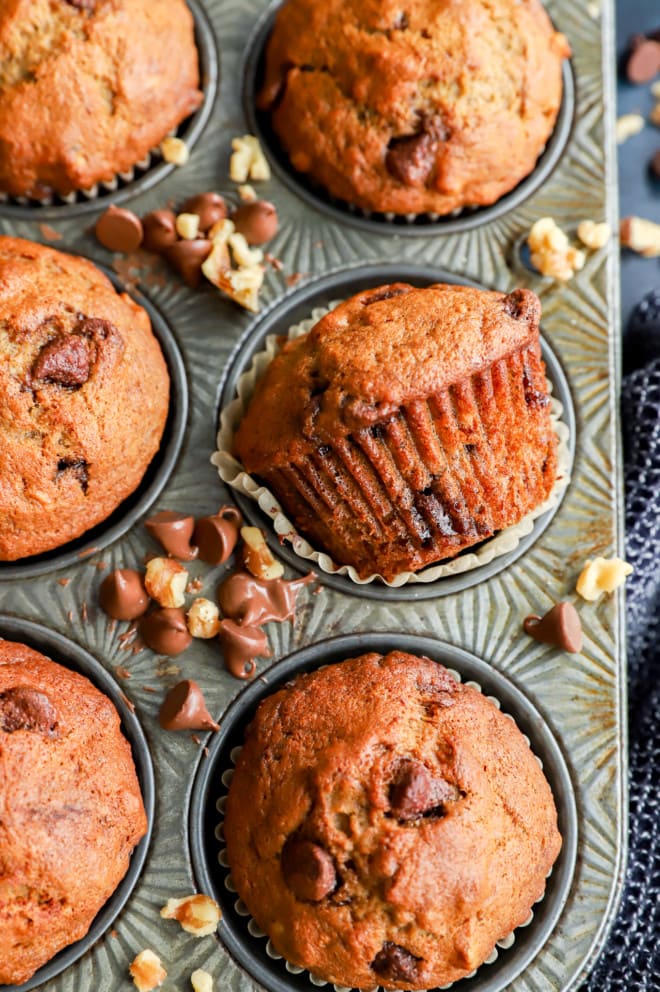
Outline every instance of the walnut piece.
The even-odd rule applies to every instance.
[[[184,141],[174,136],[168,136],[160,144],[160,150],[164,160],[168,163],[178,166],[183,166],[188,162],[190,153],[188,148]]]
[[[246,183],[248,179],[255,181],[266,181],[271,178],[270,168],[257,138],[251,135],[246,135],[232,139],[232,154],[230,160],[230,177],[232,181],[242,184]]]
[[[185,603],[185,593],[188,580],[188,571],[174,559],[161,557],[155,557],[147,564],[144,583],[147,593],[163,607],[172,608],[182,607]]]
[[[213,992],[213,983],[212,976],[207,972],[201,969],[196,969],[191,976],[191,984],[194,992]]]
[[[190,213],[181,213],[176,218],[175,225],[178,236],[185,240],[195,240],[199,232],[200,219],[199,215]]]
[[[610,225],[606,222],[599,223],[589,220],[584,220],[578,226],[577,231],[578,239],[588,248],[592,250],[597,250],[605,246],[611,237],[611,230]]]
[[[240,305],[246,309],[256,313],[259,311],[259,292],[263,283],[264,269],[259,265],[234,269],[220,267],[214,259],[215,247],[202,266],[202,271],[213,284]]]
[[[639,114],[626,114],[619,117],[616,122],[615,131],[617,144],[621,144],[630,138],[641,132],[645,125],[645,119]]]
[[[249,267],[259,265],[263,260],[263,252],[258,249],[252,249],[250,248],[244,235],[237,232],[231,234],[228,239],[228,243],[232,253],[235,262],[238,267]]]
[[[583,268],[586,258],[584,252],[570,245],[568,237],[558,226],[553,218],[547,217],[537,220],[529,232],[528,243],[531,254],[531,263],[541,274],[562,282],[570,280],[577,271]]]
[[[189,632],[193,637],[205,639],[214,638],[220,631],[219,610],[215,603],[205,598],[200,597],[194,600],[187,615],[187,624]]]
[[[166,905],[160,912],[161,917],[165,919],[176,919],[184,930],[198,937],[214,934],[221,918],[221,914],[218,904],[209,896],[202,894],[194,894],[180,899],[169,899]]]
[[[264,580],[271,580],[281,578],[285,572],[282,564],[275,559],[266,541],[263,533],[258,527],[245,526],[239,531],[244,542],[242,552],[244,564],[250,573],[257,578]]]
[[[251,185],[247,184],[244,184],[238,187],[238,195],[243,202],[255,202],[258,198],[257,193]]]
[[[129,967],[129,972],[137,989],[141,992],[150,992],[161,985],[167,976],[167,973],[163,967],[159,958],[153,951],[146,949],[138,954]]]
[[[632,216],[621,219],[620,227],[620,241],[622,246],[630,249],[646,257],[656,257],[660,255],[660,225],[644,218]]]
[[[617,557],[609,559],[598,557],[592,560],[587,560],[577,581],[576,590],[581,597],[588,601],[596,601],[603,592],[610,593],[624,583],[627,576],[633,572],[632,566],[628,563]]]

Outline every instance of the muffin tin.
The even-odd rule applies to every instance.
[[[548,11],[572,44],[576,113],[555,168],[526,199],[507,199],[495,209],[412,229],[385,220],[367,222],[333,210],[284,179],[280,166],[258,192],[278,206],[280,230],[267,249],[284,263],[284,272],[267,271],[260,316],[247,314],[209,288],[194,293],[163,269],[143,270],[141,288],[176,338],[190,401],[187,414],[176,413],[182,440],[155,506],[202,516],[233,500],[208,459],[215,448],[216,416],[232,367],[287,310],[298,318],[324,279],[349,285],[358,272],[377,283],[397,275],[471,280],[506,292],[520,284],[538,291],[543,303],[543,332],[550,376],[574,407],[575,460],[570,485],[557,512],[506,567],[459,588],[436,590],[430,599],[381,594],[376,598],[327,583],[301,592],[295,622],[267,628],[275,661],[307,647],[314,657],[337,646],[329,638],[375,632],[388,644],[404,635],[427,635],[460,651],[454,667],[492,692],[522,724],[546,765],[563,817],[565,852],[578,845],[574,869],[562,860],[536,922],[554,905],[547,927],[531,931],[465,983],[466,991],[576,989],[603,942],[618,902],[625,856],[625,663],[622,591],[591,604],[575,600],[575,580],[586,557],[622,553],[621,457],[617,425],[618,355],[618,274],[616,245],[589,256],[585,269],[563,288],[510,264],[516,242],[538,217],[551,215],[567,230],[584,218],[616,223],[613,128],[602,110],[614,106],[612,3],[604,0],[601,22],[571,0],[549,0]],[[147,503],[120,509],[119,529],[102,528],[95,549],[89,535],[64,559],[0,566],[2,631],[76,666],[81,651],[89,653],[134,705],[147,744],[132,737],[138,760],[152,758],[156,783],[152,838],[144,866],[112,930],[102,914],[104,932],[64,953],[65,968],[38,975],[48,992],[101,988],[106,992],[128,987],[128,963],[146,946],[158,953],[168,972],[167,987],[185,989],[195,967],[210,971],[217,989],[250,992],[256,983],[233,959],[225,920],[216,939],[196,940],[158,916],[167,899],[193,891],[198,880],[201,847],[184,825],[214,814],[215,792],[201,783],[211,778],[222,743],[200,734],[197,740],[213,748],[208,761],[190,734],[162,732],[156,718],[165,690],[181,678],[197,679],[213,715],[219,718],[244,686],[225,672],[217,643],[199,642],[165,665],[148,650],[134,656],[120,639],[126,625],[112,625],[97,605],[99,584],[109,568],[138,565],[157,549],[142,525]],[[127,204],[140,214],[213,188],[236,200],[235,186],[227,179],[231,138],[251,129],[243,102],[254,56],[254,26],[265,14],[265,0],[196,0],[222,58],[222,83],[185,168],[159,171],[153,185],[127,188]],[[54,234],[39,225],[47,219],[60,238],[54,245],[111,266],[113,257],[101,248],[72,207],[11,207],[0,206],[1,232],[43,241]],[[567,656],[522,634],[522,619],[529,613],[542,613],[561,598],[576,601],[586,633],[583,653]],[[224,570],[193,563],[190,569],[210,599]],[[568,774],[556,773],[548,754],[562,753]],[[258,987],[273,989],[268,970],[259,973]],[[53,640],[46,640],[29,621],[46,624]],[[521,970],[505,971],[518,953],[524,953]],[[552,892],[560,876],[562,893],[555,904]],[[269,688],[269,664],[258,665]],[[297,286],[286,286],[286,275],[299,277]],[[571,794],[575,796],[577,822],[571,817]],[[246,692],[257,695],[262,683],[254,682]],[[117,268],[125,273],[131,262],[122,258]]]

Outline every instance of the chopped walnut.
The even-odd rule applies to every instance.
[[[646,257],[655,257],[660,255],[660,225],[644,218],[632,216],[621,219],[620,227],[620,241],[622,246],[630,249]]]
[[[559,228],[554,219],[547,217],[538,220],[531,229],[528,238],[528,243],[531,253],[531,263],[541,274],[562,282],[570,280],[577,271],[583,268],[586,259],[584,252],[570,245],[567,235]]]
[[[610,593],[624,583],[627,576],[633,572],[632,566],[628,563],[617,557],[610,559],[598,557],[593,560],[587,560],[577,581],[576,590],[581,597],[588,601],[596,601],[603,592]]]
[[[263,532],[257,527],[246,526],[241,528],[240,534],[244,542],[242,553],[245,566],[255,577],[264,580],[280,579],[284,573],[283,565],[275,559],[265,539]]]
[[[256,313],[259,309],[259,292],[263,283],[264,271],[260,265],[235,269],[220,268],[218,272],[214,270],[213,263],[209,261],[213,257],[213,252],[201,267],[204,273],[214,285],[246,309]]]
[[[232,139],[232,153],[230,161],[230,177],[232,181],[242,184],[246,183],[248,179],[255,181],[265,181],[270,179],[270,168],[257,138],[251,135],[246,135]]]
[[[161,917],[165,919],[176,919],[184,930],[198,937],[214,934],[221,918],[221,914],[218,904],[209,896],[202,894],[194,894],[180,899],[169,899],[166,905],[160,912]]]
[[[188,580],[188,573],[186,569],[172,558],[155,557],[147,564],[144,583],[147,593],[163,607],[174,608],[182,607],[185,602],[185,593]]]
[[[615,131],[617,144],[621,144],[630,138],[641,132],[645,125],[645,119],[639,114],[627,114],[618,118],[616,122]]]
[[[167,976],[167,973],[163,967],[159,958],[153,951],[146,949],[138,954],[129,967],[129,972],[137,989],[141,992],[150,992],[161,985]]]
[[[198,236],[200,223],[200,219],[199,215],[191,213],[181,213],[176,218],[175,225],[177,234],[184,240],[195,240]]]
[[[223,218],[212,225],[207,235],[208,239],[212,241],[214,245],[221,244],[227,244],[231,235],[235,232],[234,222],[227,218]]]
[[[210,600],[201,597],[194,600],[187,615],[187,624],[189,632],[193,637],[205,639],[213,638],[220,632],[219,608]]]
[[[253,202],[258,199],[258,195],[252,186],[248,184],[245,184],[238,187],[238,193],[241,200],[245,202]]]
[[[229,235],[228,242],[230,248],[237,266],[242,267],[249,267],[259,265],[263,260],[263,252],[258,249],[251,249],[248,244],[246,239],[243,234],[237,232]]]
[[[176,137],[171,136],[164,138],[160,145],[160,150],[164,160],[168,163],[178,166],[183,166],[189,161],[189,150],[184,141]]]
[[[577,231],[578,239],[588,248],[592,250],[597,250],[605,246],[611,237],[611,230],[610,225],[606,222],[599,223],[589,220],[584,220],[578,226]]]
[[[201,969],[196,969],[191,976],[191,984],[194,992],[213,992],[213,980],[211,975],[207,972]]]

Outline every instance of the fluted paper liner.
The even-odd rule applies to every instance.
[[[265,348],[254,355],[250,368],[241,375],[237,384],[237,396],[221,413],[217,441],[218,449],[211,458],[223,482],[254,501],[273,522],[274,530],[280,538],[289,542],[296,554],[327,574],[347,576],[356,584],[366,584],[378,580],[393,588],[415,583],[427,583],[472,570],[514,550],[523,538],[531,532],[537,518],[557,505],[570,480],[569,429],[561,419],[563,412],[562,404],[552,395],[552,383],[546,379],[551,401],[550,415],[558,440],[556,482],[548,498],[529,513],[518,523],[501,531],[474,550],[461,553],[456,558],[429,566],[416,573],[409,571],[402,572],[389,582],[376,573],[362,579],[352,565],[338,565],[327,553],[317,550],[296,530],[273,493],[248,474],[232,452],[234,435],[246,411],[258,381],[280,349],[281,336],[273,334],[266,337]],[[335,301],[326,307],[314,309],[309,318],[291,327],[287,333],[290,340],[306,335],[318,321],[342,302]]]

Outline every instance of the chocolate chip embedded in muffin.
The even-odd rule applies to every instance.
[[[29,687],[17,686],[0,692],[0,731],[7,733],[13,733],[19,730],[24,730],[41,733],[47,736],[54,736],[57,719],[57,714],[48,696],[44,693]]]
[[[410,983],[416,981],[421,960],[399,945],[387,940],[374,959],[371,966],[373,970],[377,975],[390,981]]]
[[[393,814],[403,821],[412,820],[433,814],[440,816],[445,812],[444,804],[459,798],[460,789],[440,777],[434,777],[430,771],[423,763],[413,759],[404,759],[399,765],[389,791],[390,806]]]
[[[323,847],[312,841],[293,836],[286,841],[281,856],[282,873],[286,883],[299,900],[310,902],[318,902],[333,891],[337,883],[337,876],[332,858]]]
[[[90,373],[90,352],[89,343],[86,338],[79,334],[72,334],[66,337],[58,337],[48,342],[40,351],[32,367],[32,380],[40,380],[73,389],[78,388],[86,382]]]

